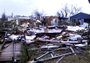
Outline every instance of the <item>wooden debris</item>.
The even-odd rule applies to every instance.
[[[56,56],[51,57],[49,58],[39,60],[41,61],[45,61],[57,58],[68,55],[72,54],[72,52],[70,52]]]
[[[70,49],[71,49],[72,53],[76,55],[76,54],[73,48],[71,46]]]
[[[37,58],[38,59],[39,59],[46,55],[50,53],[51,52],[46,52],[46,53]]]
[[[55,62],[58,63],[65,57],[63,56],[57,61]]]

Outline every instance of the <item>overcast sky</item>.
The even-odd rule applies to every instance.
[[[34,13],[35,10],[37,10],[44,13],[46,15],[55,15],[57,11],[58,11],[63,8],[66,4],[71,5],[75,5],[77,7],[81,7],[83,12],[88,13],[90,14],[90,3],[89,5],[88,0],[0,0],[0,17],[5,10],[6,15],[11,15],[12,12],[14,15],[24,15],[28,16]]]

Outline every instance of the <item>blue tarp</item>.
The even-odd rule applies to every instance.
[[[90,14],[88,14],[80,12],[80,13],[77,14],[70,17],[70,19],[90,19]]]

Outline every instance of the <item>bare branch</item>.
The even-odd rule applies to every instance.
[[[71,7],[70,15],[72,15],[76,14],[80,12],[81,8],[79,6],[78,8],[74,6]]]
[[[79,13],[81,9],[80,7],[73,6],[73,4],[70,8],[68,5],[64,5],[66,6],[61,10],[60,9],[60,13],[59,11],[58,14],[60,17],[65,17],[66,18],[72,15]]]

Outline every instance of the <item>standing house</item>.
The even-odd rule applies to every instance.
[[[77,14],[70,17],[70,19],[75,19],[80,21],[80,24],[84,24],[82,23],[86,22],[90,23],[90,14],[88,14],[80,12],[80,13]]]

